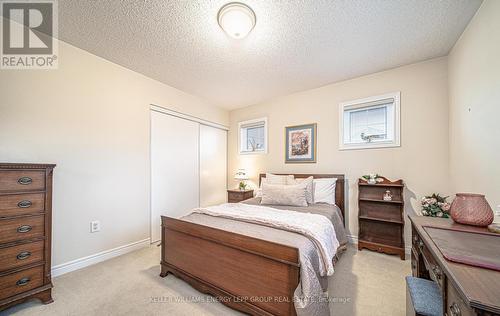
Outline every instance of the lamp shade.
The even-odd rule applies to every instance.
[[[239,180],[248,180],[249,178],[247,174],[245,169],[238,169],[237,173],[235,175],[234,179]]]

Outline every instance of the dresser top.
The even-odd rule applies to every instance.
[[[443,257],[441,252],[424,228],[425,227],[433,227],[459,230],[464,231],[480,233],[490,233],[486,228],[457,224],[450,219],[426,217],[422,216],[409,216],[412,223],[425,244],[432,253],[433,257],[437,260],[449,278],[454,284],[456,288],[469,303],[473,307],[487,310],[493,312],[500,313],[500,272],[496,271],[448,261]],[[460,243],[459,239],[452,242]]]
[[[49,164],[29,163],[0,163],[0,168],[3,169],[40,169],[53,168],[57,165],[55,164]]]

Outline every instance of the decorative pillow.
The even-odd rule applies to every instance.
[[[264,183],[273,184],[279,184],[283,185],[292,183],[287,183],[294,180],[294,176],[292,175],[277,175],[269,173],[266,173],[266,177],[261,178],[260,188],[255,190],[255,197],[262,197],[262,186]]]
[[[269,173],[266,173],[265,182],[269,184],[277,184],[286,185],[287,183],[287,181],[295,179],[293,175],[277,175]],[[261,179],[264,180],[264,179],[265,178]],[[263,180],[262,183],[264,182]]]
[[[314,179],[313,182],[314,199],[314,203],[325,203],[335,205],[335,191],[337,178],[321,178],[319,179]]]
[[[262,184],[261,182],[261,187],[258,188],[254,190],[254,196],[257,197],[262,197]]]
[[[262,186],[264,183],[268,183],[266,178],[264,177],[262,177],[260,181],[260,186],[255,191],[255,197],[262,197]]]
[[[279,185],[263,183],[262,188],[262,195],[261,204],[276,205],[303,206],[307,206],[306,191],[306,184],[286,185]]]
[[[287,184],[290,185],[302,183],[306,183],[306,199],[308,204],[313,204],[314,202],[313,189],[313,177],[311,176],[307,178],[297,178],[292,180],[288,179],[287,180]]]

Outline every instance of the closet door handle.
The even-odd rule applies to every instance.
[[[28,200],[25,200],[21,201],[17,204],[19,208],[28,208],[32,206],[32,202]]]
[[[28,185],[32,183],[33,182],[32,178],[28,177],[22,177],[18,179],[18,183],[22,185]]]

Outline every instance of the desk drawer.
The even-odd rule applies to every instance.
[[[28,193],[26,194],[20,194],[6,195],[0,196],[0,217],[12,216],[26,214],[43,211],[45,208],[45,193]]]
[[[44,240],[38,241],[5,248],[0,248],[0,270],[5,271],[11,269],[38,262],[43,260]]]
[[[424,263],[429,272],[431,279],[435,281],[441,289],[443,292],[444,288],[445,275],[441,268],[436,262],[433,257],[426,245],[422,243],[421,250],[422,256],[423,254]]]
[[[6,219],[0,220],[0,244],[14,241],[19,240],[41,237],[45,236],[44,235],[44,215],[38,215],[34,216],[30,216],[22,217],[11,219]]]
[[[6,275],[0,277],[0,300],[20,293],[25,292],[40,286],[43,284],[43,266],[39,266],[14,273]]]
[[[446,307],[446,316],[470,316],[475,315],[474,311],[463,301],[451,282],[447,281],[447,291],[445,309]]]
[[[0,170],[0,191],[22,191],[45,190],[45,170]]]

